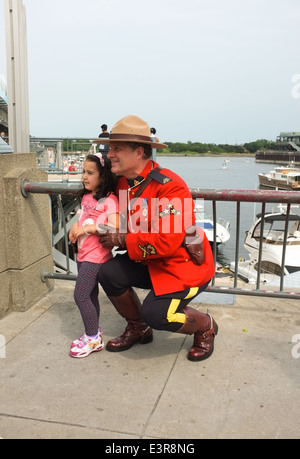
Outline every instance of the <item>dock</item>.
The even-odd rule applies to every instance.
[[[124,353],[111,353],[104,349],[84,359],[73,359],[68,355],[71,341],[82,333],[82,320],[73,299],[74,281],[55,281],[53,290],[26,312],[12,312],[0,321],[0,333],[5,337],[6,345],[0,356],[1,381],[0,438],[9,439],[98,439],[124,442],[147,439],[154,443],[163,440],[173,440],[226,439],[288,439],[300,437],[300,326],[299,301],[261,297],[235,296],[233,304],[218,301],[209,305],[210,292],[204,294],[202,303],[192,305],[205,313],[208,306],[220,327],[215,342],[215,351],[209,359],[197,363],[188,361],[186,355],[192,343],[192,337],[154,330],[154,341],[146,345],[137,344]],[[117,313],[101,289],[100,294],[102,331],[105,342],[123,332],[125,322]],[[137,291],[142,300],[147,291]]]

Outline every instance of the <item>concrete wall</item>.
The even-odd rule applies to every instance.
[[[53,272],[52,241],[52,233],[50,207],[50,199],[48,195],[31,195],[27,198],[23,197],[20,190],[21,181],[25,178],[31,181],[39,181],[44,182],[48,180],[47,174],[37,168],[35,154],[0,154],[0,301],[0,318],[12,310],[25,311],[53,288],[53,284],[51,281],[43,283],[41,279],[41,272],[44,267],[49,271]]]

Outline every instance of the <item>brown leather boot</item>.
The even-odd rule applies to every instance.
[[[184,324],[178,332],[178,333],[191,335],[194,334],[194,343],[187,356],[190,361],[200,361],[209,357],[212,353],[214,349],[214,339],[218,332],[218,326],[214,319],[208,314],[204,314],[190,307],[185,307],[183,310],[186,316],[186,320]]]
[[[106,345],[106,349],[111,352],[122,352],[132,347],[136,343],[146,344],[153,341],[153,334],[152,330],[145,322],[141,320],[140,311],[141,303],[135,291],[130,287],[123,295],[116,297],[108,297],[111,301],[120,315],[125,318],[128,324],[124,332],[121,336],[110,340]]]

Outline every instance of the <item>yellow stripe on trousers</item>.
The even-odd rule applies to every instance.
[[[173,298],[171,302],[167,315],[167,319],[169,323],[175,323],[173,322],[185,324],[185,314],[183,313],[176,313],[182,299],[177,299]],[[188,294],[184,299],[185,300],[190,298],[196,296],[199,290],[198,286],[195,288],[191,288]]]

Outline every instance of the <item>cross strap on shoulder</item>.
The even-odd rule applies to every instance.
[[[158,166],[152,170],[148,175],[144,181],[142,182],[137,191],[135,194],[135,198],[139,197],[152,180],[155,180],[156,175],[158,172],[159,174],[162,169],[160,166]]]

